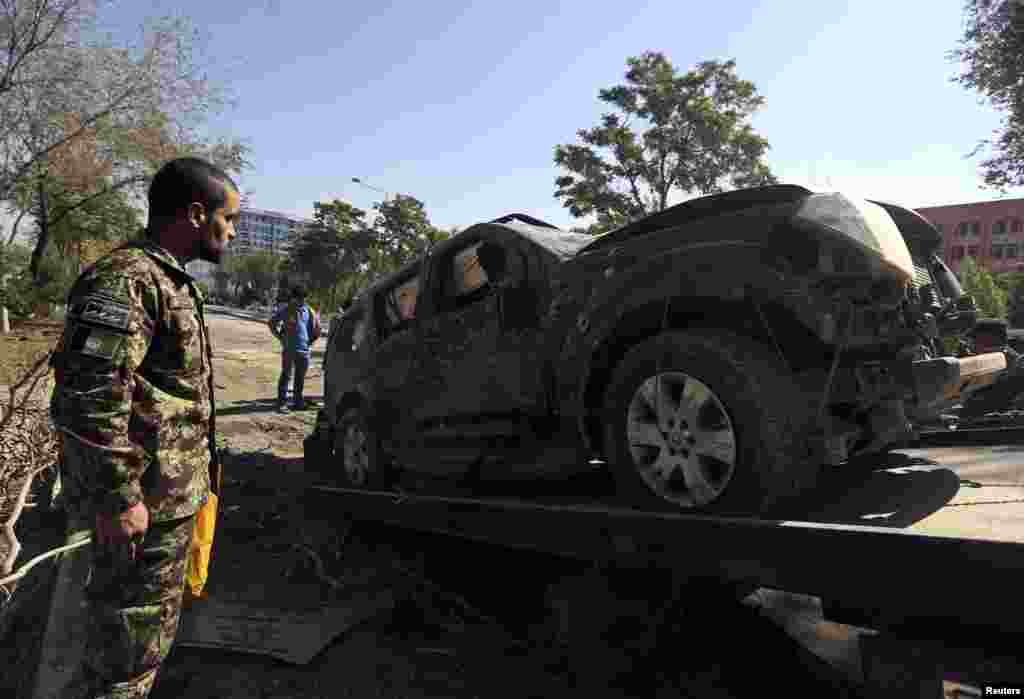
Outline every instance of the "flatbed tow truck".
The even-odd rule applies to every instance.
[[[620,507],[598,498],[576,499],[560,496],[522,498],[359,491],[317,482],[307,490],[307,507],[327,507],[353,518],[476,541],[499,547],[531,550],[606,566],[671,570],[683,590],[707,590],[709,581],[723,589],[771,589],[820,598],[825,619],[868,631],[859,637],[865,696],[993,696],[992,689],[1013,696],[1024,684],[1024,616],[1019,605],[1024,581],[1024,429],[923,433],[921,444],[954,448],[913,449],[881,456],[875,470],[861,466],[855,474],[838,471],[812,499],[816,504],[795,520],[764,520],[639,511]]]

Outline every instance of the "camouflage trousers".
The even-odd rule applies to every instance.
[[[159,669],[169,652],[177,632],[180,616],[186,569],[195,519],[193,515],[186,518],[151,523],[134,562],[118,559],[94,548],[93,568],[86,592],[89,610],[89,633],[81,665],[75,673],[66,697],[96,699],[143,699],[148,696]]]

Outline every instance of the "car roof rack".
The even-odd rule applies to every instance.
[[[558,230],[558,227],[544,221],[528,215],[520,213],[511,213],[490,221],[489,223],[499,223],[504,224],[511,223],[517,220],[530,225],[549,228]]]

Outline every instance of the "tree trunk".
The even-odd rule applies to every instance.
[[[39,200],[39,214],[37,222],[39,230],[39,235],[32,253],[29,268],[33,282],[38,282],[41,263],[49,242],[50,234],[48,215],[48,205],[45,189],[41,179],[37,188]]]
[[[9,246],[13,244],[17,235],[18,229],[21,222],[23,218],[26,214],[28,210],[22,210],[17,217],[13,224],[11,229],[11,233],[7,241],[7,245]]]

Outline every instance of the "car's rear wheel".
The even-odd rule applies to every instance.
[[[766,514],[812,486],[820,468],[808,440],[813,420],[813,407],[773,349],[725,330],[702,330],[690,332],[667,331],[632,348],[615,369],[605,398],[605,442],[619,493],[636,506],[687,511],[721,511],[742,514]]]
[[[343,414],[334,432],[334,449],[335,461],[340,467],[340,478],[344,484],[356,488],[380,489],[389,487],[393,481],[392,472],[387,461],[383,456],[378,438],[371,428],[367,415],[362,407],[349,407]]]

